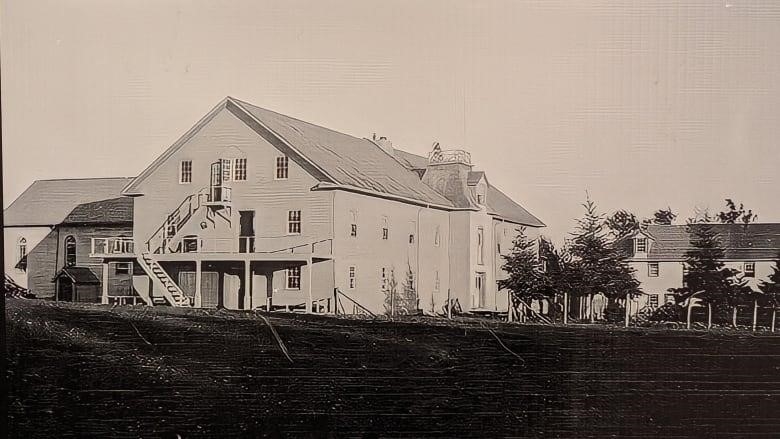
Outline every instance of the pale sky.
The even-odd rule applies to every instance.
[[[780,222],[780,153],[776,148],[780,134],[780,4],[777,0],[615,1],[578,0],[442,1],[330,1],[2,0],[1,43],[4,208],[35,179],[136,175],[226,95],[356,136],[384,135],[409,152],[425,154],[436,140],[445,148],[469,149],[477,168],[487,171],[488,179],[549,225],[546,234],[560,240],[581,213],[586,189],[604,212],[624,208],[646,217],[657,208],[670,206],[684,218],[691,215],[694,205],[709,205],[715,212],[731,196],[758,212],[760,222]]]

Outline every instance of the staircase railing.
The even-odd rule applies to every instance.
[[[341,292],[339,288],[334,288],[335,310],[335,315],[345,314],[365,315],[376,319],[376,315],[365,307],[347,295]],[[347,300],[347,306],[351,306],[353,312],[350,313],[346,311],[342,298]]]
[[[138,260],[140,266],[152,281],[153,285],[157,286],[158,290],[169,303],[172,306],[191,306],[191,301],[183,292],[180,288],[164,269],[154,258],[153,254],[141,254]]]
[[[168,249],[168,241],[175,237],[181,228],[194,214],[203,205],[202,198],[208,195],[208,187],[200,189],[197,193],[188,195],[168,216],[165,221],[152,235],[146,242],[146,248],[149,253],[165,253]],[[159,245],[153,246],[154,241],[159,241]]]

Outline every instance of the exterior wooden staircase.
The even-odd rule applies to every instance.
[[[149,253],[142,253],[139,260],[139,264],[150,278],[156,288],[163,292],[163,296],[169,305],[176,307],[190,307],[193,305],[189,297],[187,297],[174,281],[154,258],[153,254]],[[152,299],[151,304],[157,304]]]

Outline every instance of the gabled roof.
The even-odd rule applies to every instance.
[[[780,248],[780,223],[754,223],[746,226],[742,224],[709,224],[718,236],[721,246],[724,250],[724,260],[771,260],[777,258]],[[684,261],[686,257],[686,252],[692,247],[690,243],[690,234],[687,225],[648,225],[645,233],[652,239],[647,258],[641,260],[662,261]],[[629,254],[633,251],[633,245],[630,236],[618,243],[621,249]]]
[[[62,224],[132,224],[133,220],[133,198],[127,197],[119,197],[110,199],[81,204],[74,208],[63,221]]]
[[[40,180],[33,182],[9,207],[4,210],[4,226],[52,226],[60,223],[74,208],[80,204],[106,199],[119,197],[122,190],[133,178],[117,177],[119,178],[99,178]]]
[[[221,108],[226,108],[259,134],[290,157],[320,181],[350,188],[395,196],[443,207],[452,207],[451,202],[420,181],[416,173],[412,172],[369,140],[358,138],[287,116],[229,97],[209,113],[212,117]],[[202,126],[208,122],[208,117],[203,119],[184,136],[167,150],[133,181],[125,190],[125,194],[136,196],[139,183],[179,148]]]
[[[493,215],[505,220],[523,225],[535,227],[544,227],[545,224],[497,188],[486,180],[488,187],[486,196],[488,212]],[[463,182],[448,182],[453,186],[450,191],[444,188],[451,197],[456,197],[450,200],[457,206],[471,206],[476,205],[469,192],[462,187]],[[427,158],[395,148],[394,152],[399,161],[409,164],[410,169],[425,169],[428,163]],[[486,175],[483,171],[469,171],[467,178],[467,184],[475,184]],[[457,183],[458,187],[454,187]]]
[[[71,266],[63,268],[55,277],[55,279],[65,276],[75,283],[78,284],[99,284],[100,281],[96,274],[88,267]]]
[[[506,220],[524,225],[535,227],[545,227],[544,223],[494,186],[488,184],[487,196],[486,194],[487,202],[488,212]]]
[[[485,175],[484,171],[469,171],[467,179],[467,183],[469,186],[473,186],[478,184],[479,182]]]

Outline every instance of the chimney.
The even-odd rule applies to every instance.
[[[388,154],[393,155],[394,151],[393,149],[392,142],[385,137],[386,136],[382,136],[377,139],[373,140],[376,145],[377,145]]]

